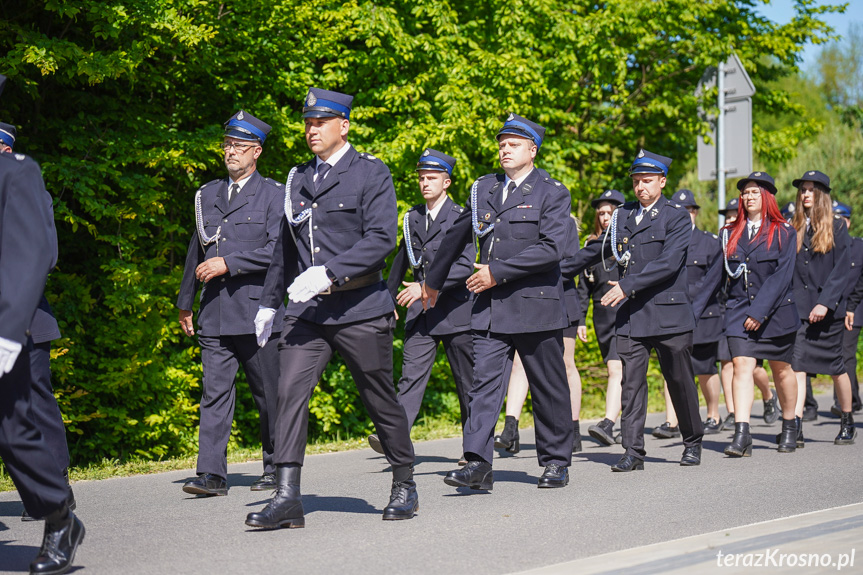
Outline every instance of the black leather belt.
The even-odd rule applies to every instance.
[[[320,295],[328,295],[332,293],[354,290],[369,286],[383,281],[382,271],[380,271],[369,274],[352,279],[339,286],[333,285],[329,288],[321,293]]]

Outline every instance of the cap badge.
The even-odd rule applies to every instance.
[[[809,175],[811,176],[816,174],[815,173],[814,171],[810,171],[808,174]]]
[[[639,158],[643,158],[645,155],[645,153],[643,149],[642,149],[638,152],[640,153],[636,156]]]
[[[316,104],[317,100],[316,96],[310,91],[307,97],[307,105],[309,106],[313,106]]]
[[[679,194],[679,198],[681,201],[685,200],[686,196],[685,192],[681,192],[680,196]]]
[[[426,149],[423,154],[424,158],[425,157],[430,155],[430,151],[427,149]]]
[[[514,120],[514,114],[512,113],[510,113],[506,121],[509,122]]]
[[[832,205],[834,208],[838,206],[838,201],[834,200],[832,203]]]
[[[761,172],[757,172],[753,173],[754,176],[759,177],[762,175]]]
[[[241,121],[244,119],[244,115],[243,111],[240,111],[238,115],[237,114],[237,119]]]
[[[612,193],[610,190],[605,193],[606,198],[607,197],[609,197],[613,194]]]

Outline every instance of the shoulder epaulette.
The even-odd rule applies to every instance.
[[[456,212],[461,213],[463,212],[465,208],[462,206],[458,204],[454,203],[452,207],[452,210]]]
[[[712,234],[712,233],[710,234],[713,238],[718,240],[719,238],[720,237],[716,234]]]
[[[373,155],[368,153],[362,152],[358,155],[362,158],[371,161],[381,161]]]
[[[543,177],[544,181],[548,182],[556,186],[561,187],[562,183],[555,179],[549,176],[547,177]]]
[[[264,177],[263,180],[267,183],[274,186],[278,187],[282,187],[283,184],[268,177]]]

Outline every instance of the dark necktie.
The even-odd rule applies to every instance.
[[[514,190],[516,187],[516,185],[514,181],[510,181],[510,182],[504,191],[501,205],[503,205]]]
[[[331,167],[328,163],[324,162],[320,163],[317,169],[317,178],[315,182],[315,189],[318,190],[322,184],[323,181],[327,173]]]
[[[229,204],[233,202],[233,201],[237,196],[239,192],[239,186],[237,183],[233,183],[230,189],[229,198]]]
[[[428,231],[431,227],[433,223],[434,219],[431,213],[427,213],[426,220],[426,231]]]

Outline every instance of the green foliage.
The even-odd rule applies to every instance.
[[[198,350],[178,329],[174,303],[193,220],[192,201],[196,187],[225,173],[217,147],[223,121],[241,106],[274,126],[258,166],[265,175],[284,180],[291,166],[308,158],[300,115],[301,101],[310,85],[356,94],[350,141],[385,160],[393,172],[402,212],[420,199],[412,172],[418,155],[428,145],[457,157],[455,197],[463,202],[472,179],[496,168],[495,131],[509,110],[529,117],[549,128],[538,163],[570,188],[577,213],[583,217],[587,200],[604,187],[628,188],[625,168],[639,145],[675,157],[672,182],[685,174],[694,155],[695,136],[708,128],[698,120],[695,87],[704,69],[736,50],[759,87],[755,111],[789,109],[786,91],[765,85],[794,72],[804,43],[826,40],[831,30],[817,18],[830,7],[814,7],[810,0],[796,2],[797,17],[781,27],[757,15],[755,1],[623,0],[524,0],[509,3],[453,2],[278,0],[226,4],[194,0],[95,0],[80,2],[22,0],[0,20],[0,72],[10,77],[0,114],[20,126],[17,148],[41,161],[47,186],[54,196],[61,259],[49,282],[48,295],[64,331],[54,361],[55,387],[68,424],[74,459],[79,462],[191,453],[195,450],[200,371]],[[367,432],[370,425],[341,361],[332,362],[312,401],[310,430],[315,437],[345,437]],[[439,356],[430,383],[428,414],[458,420],[445,361]],[[242,383],[233,444],[253,445],[258,432],[249,396]],[[759,131],[758,142],[779,142],[778,155],[795,142]]]

